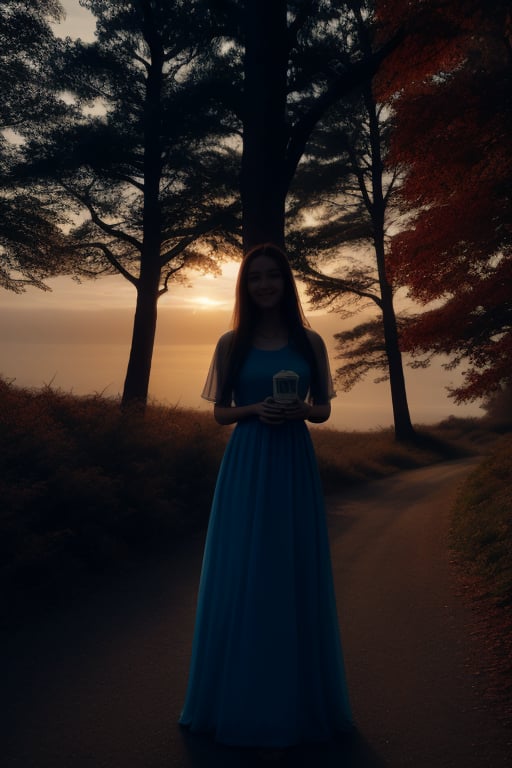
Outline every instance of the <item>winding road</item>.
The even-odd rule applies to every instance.
[[[491,706],[482,701],[474,659],[478,657],[477,639],[470,633],[470,609],[458,596],[446,541],[450,506],[457,488],[471,470],[472,460],[462,460],[411,471],[355,489],[340,497],[328,497],[329,527],[341,630],[357,733],[345,741],[323,747],[303,747],[290,750],[275,764],[324,768],[499,768],[512,765],[512,733],[501,724]],[[269,763],[255,753],[214,745],[207,738],[188,737],[176,724],[185,690],[204,535],[195,536],[166,562],[128,573],[107,588],[31,627],[14,629],[4,634],[1,661],[2,718],[0,751],[2,768],[235,768]]]

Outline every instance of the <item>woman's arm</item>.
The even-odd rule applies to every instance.
[[[216,403],[214,407],[214,417],[219,424],[224,425],[230,425],[237,422],[246,420],[248,418],[255,417],[264,423],[271,424],[281,424],[285,419],[282,407],[272,401],[270,397],[264,401],[244,406],[223,406]]]
[[[322,404],[311,404],[301,400],[285,405],[273,402],[271,398],[262,402],[244,406],[225,406],[214,404],[214,416],[217,422],[222,425],[228,425],[254,417],[267,424],[280,424],[285,421],[300,420],[307,420],[313,423],[323,423],[329,418],[331,410],[330,403]]]
[[[330,402],[323,404],[314,404],[298,400],[286,406],[284,413],[286,420],[307,420],[313,423],[322,423],[328,420],[331,412],[331,406]]]
[[[316,423],[322,423],[328,420],[330,416],[331,412],[331,403],[329,402],[324,404],[313,404],[309,407],[311,408],[309,415],[306,417],[309,422]]]

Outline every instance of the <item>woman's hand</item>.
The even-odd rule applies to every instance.
[[[327,420],[330,414],[330,403],[322,405],[310,404],[298,399],[289,403],[278,403],[272,397],[268,397],[264,401],[245,406],[228,406],[214,405],[214,416],[218,423],[224,425],[230,425],[237,422],[256,417],[263,423],[270,425],[280,425],[287,421],[306,420],[316,423],[320,423]]]
[[[285,421],[283,405],[276,403],[270,396],[263,401],[244,406],[228,406],[214,405],[214,416],[218,423],[222,425],[228,425],[256,417],[263,423],[271,425],[281,424]]]
[[[261,422],[272,425],[281,424],[285,421],[284,411],[285,409],[283,405],[278,403],[271,397],[267,397],[263,402],[255,404],[255,412]]]
[[[285,406],[284,414],[285,420],[307,420],[314,423],[320,423],[324,422],[329,418],[331,410],[330,402],[323,404],[312,404],[298,399],[293,401]]]
[[[307,420],[311,415],[313,407],[312,405],[300,399],[298,399],[285,404],[284,405],[284,417],[286,421],[303,420]]]
[[[257,405],[258,411],[258,418],[263,422],[269,424],[281,424],[287,421],[304,420],[308,419],[313,409],[313,406],[300,399],[289,402],[278,402],[269,396],[265,401]]]

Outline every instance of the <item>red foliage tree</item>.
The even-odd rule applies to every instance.
[[[420,24],[405,1],[378,2],[381,18],[408,24],[412,32],[385,63],[378,79],[381,92],[391,99],[397,120],[389,158],[402,164],[407,174],[401,193],[402,210],[409,214],[406,227],[392,239],[391,260],[394,282],[408,286],[412,297],[426,305],[435,301],[404,334],[405,348],[420,354],[448,353],[454,366],[465,360],[468,364],[463,385],[451,391],[457,402],[473,400],[512,383],[512,234],[511,207],[512,179],[512,87],[511,0],[459,0],[450,3],[420,2],[415,10],[433,22]]]

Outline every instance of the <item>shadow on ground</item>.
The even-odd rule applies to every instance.
[[[279,753],[229,747],[218,744],[208,737],[191,733],[182,728],[182,737],[189,760],[187,768],[255,768],[266,766],[276,766],[276,768],[324,768],[385,768],[386,764],[372,749],[357,731],[335,742],[324,745],[303,745],[287,749]]]

